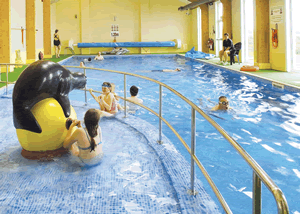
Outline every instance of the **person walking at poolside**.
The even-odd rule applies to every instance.
[[[118,109],[114,100],[115,99],[113,93],[111,93],[111,84],[108,82],[104,82],[102,85],[102,93],[99,97],[95,96],[92,92],[94,90],[90,89],[89,90],[90,93],[99,105],[101,110],[104,111],[114,114],[118,112]]]
[[[226,111],[232,108],[229,107],[229,102],[226,96],[220,96],[219,99],[219,103],[210,110],[212,111],[216,111],[221,110]]]
[[[55,30],[54,39],[54,44],[55,48],[56,58],[60,58],[61,44],[58,33],[58,29]]]
[[[80,158],[78,161],[87,165],[95,165],[99,163],[103,156],[103,152],[102,148],[103,146],[102,137],[102,133],[101,129],[99,125],[100,118],[104,116],[111,116],[111,114],[101,111],[97,109],[90,109],[85,113],[84,120],[85,128],[81,127],[81,122],[78,120],[73,120],[68,118],[66,122],[66,127],[68,131],[65,139],[63,145],[64,148],[68,148],[73,156]],[[73,128],[77,126],[74,130]]]
[[[230,51],[232,51],[234,47],[233,48],[233,43],[231,39],[230,40],[229,35],[230,34],[226,33],[224,35],[223,48],[224,49],[219,52],[219,55],[221,63],[222,64],[223,64],[227,63],[228,59],[229,54],[230,56]],[[223,63],[223,57],[225,61]]]
[[[138,106],[133,103],[137,103],[142,104],[143,102],[143,100],[138,98],[137,99],[137,95],[139,90],[136,86],[132,85],[134,86],[131,86],[130,91],[131,97],[127,98],[127,99],[132,102],[129,102],[128,105],[128,112],[131,113],[135,113],[137,109],[138,111]]]

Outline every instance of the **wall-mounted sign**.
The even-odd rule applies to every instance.
[[[111,37],[118,37],[119,35],[119,29],[118,25],[111,25]]]
[[[282,23],[283,23],[283,6],[273,6],[275,7],[271,7],[270,14],[271,12],[270,16],[271,18],[270,21],[271,19],[271,24]]]

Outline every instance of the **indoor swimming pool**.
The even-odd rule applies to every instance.
[[[100,68],[128,72],[143,75],[165,83],[195,103],[200,105],[199,99],[202,100],[201,108],[206,112],[218,102],[218,97],[224,94],[228,98],[233,111],[226,113],[215,112],[209,115],[249,153],[268,174],[285,194],[291,213],[295,214],[300,213],[300,208],[297,202],[300,195],[300,187],[299,183],[300,177],[299,159],[300,139],[299,133],[300,129],[300,110],[299,90],[286,86],[284,90],[273,87],[269,81],[263,80],[197,61],[188,59],[178,55],[158,55],[144,56],[138,55],[136,56],[104,56],[105,60],[86,63],[85,67]],[[225,139],[207,122],[200,115],[196,113],[196,154],[212,178],[230,207],[234,213],[249,213],[252,208],[252,170]],[[189,145],[191,141],[191,107],[167,89],[163,89],[163,116],[178,132]],[[139,98],[144,99],[144,104],[158,112],[159,106],[159,86],[152,82],[127,75],[127,88],[128,92],[131,85],[139,86]],[[116,83],[116,92],[119,96],[123,96],[123,75],[86,69],[88,79],[87,87],[96,90],[101,90],[101,85],[104,81]],[[276,213],[277,209],[274,198],[263,185],[262,192],[262,213]],[[189,162],[190,156],[181,143],[167,126],[163,124],[163,132]],[[158,118],[144,109],[140,109],[135,116],[145,120],[158,128]],[[60,63],[64,65],[79,66],[81,60],[90,56],[75,56]],[[197,168],[197,176],[204,184],[205,189],[218,204],[217,200],[201,173]],[[84,102],[84,91],[72,91],[69,99]],[[182,72],[162,72],[163,69],[174,69],[179,67]],[[88,95],[88,103],[96,104],[92,97]],[[83,71],[83,69],[70,68],[71,71]]]
[[[93,168],[81,167],[73,163],[69,156],[58,157],[51,162],[32,161],[24,159],[21,155],[21,147],[18,141],[12,119],[12,95],[13,85],[10,85],[7,96],[3,87],[0,91],[1,115],[0,128],[0,169],[0,197],[1,213],[136,213],[225,213],[201,172],[196,166],[196,189],[200,195],[191,198],[186,192],[190,185],[190,156],[184,147],[171,130],[163,123],[163,145],[157,144],[158,134],[158,118],[141,107],[134,115],[123,118],[123,112],[119,112],[115,118],[103,118],[100,123],[103,133],[105,157],[100,165]],[[300,189],[299,182],[300,177],[299,160],[300,139],[299,106],[299,91],[287,86],[283,89],[274,88],[270,82],[258,79],[177,55],[137,55],[135,56],[104,56],[105,61],[86,62],[86,67],[99,68],[121,71],[143,75],[165,83],[198,105],[246,150],[268,174],[283,192],[287,200],[290,213],[300,214],[298,201]],[[227,202],[233,213],[246,214],[252,211],[252,170],[238,154],[234,148],[197,112],[196,117],[196,155],[204,166]],[[190,146],[191,140],[191,111],[190,106],[167,89],[163,88],[163,116],[177,131]],[[159,108],[159,86],[153,82],[126,75],[127,98],[131,84],[139,87],[139,98],[143,99],[145,105],[158,112]],[[120,96],[124,96],[124,75],[102,71],[86,69],[87,87],[100,91],[102,82],[113,82],[116,86],[116,93]],[[85,111],[90,108],[96,108],[99,106],[87,92],[89,104],[85,105],[84,91],[73,90],[69,96],[78,118],[82,119]],[[270,214],[277,213],[276,203],[271,193],[262,184],[262,213]],[[227,113],[208,111],[222,94],[227,96],[233,110]],[[74,56],[61,62],[62,65],[78,66],[87,56]],[[162,70],[180,68],[181,72],[162,72]],[[82,68],[68,68],[74,72],[83,72]]]

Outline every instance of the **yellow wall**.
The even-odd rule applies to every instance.
[[[113,42],[113,38],[110,34],[112,24],[119,25],[120,36],[116,38],[118,42],[159,41],[170,41],[176,39],[181,39],[183,45],[181,49],[169,48],[150,48],[150,52],[179,52],[186,51],[192,47],[191,40],[193,40],[191,33],[192,17],[196,17],[194,13],[187,15],[183,12],[178,11],[178,7],[184,4],[178,0],[168,0],[164,1],[158,0],[124,0],[120,1],[112,0],[61,0],[54,4],[56,11],[52,10],[52,17],[55,16],[56,20],[56,28],[60,30],[59,33],[62,44],[62,51],[68,44],[68,39],[73,38],[75,44],[80,42],[80,35],[82,38],[82,42]],[[109,50],[112,48],[93,48],[82,50],[84,54],[94,53],[101,51]],[[131,53],[137,53],[144,52],[140,48],[128,48]],[[79,49],[75,48],[75,53],[80,53]],[[82,30],[82,34],[80,34],[80,23]],[[113,20],[116,16],[116,21]],[[77,14],[77,20],[75,17]]]
[[[209,53],[209,50],[207,46],[207,42],[209,38],[209,12],[208,5],[206,4],[200,6],[201,10],[201,30],[202,48],[202,52],[207,53]]]
[[[190,15],[192,20],[191,21],[190,30],[189,30],[191,38],[190,39],[191,46],[188,47],[195,47],[195,50],[198,50],[198,28],[197,24],[198,26],[197,19],[197,8],[195,8],[195,9],[191,11],[191,15]]]
[[[61,0],[54,4],[56,9],[52,10],[51,9],[52,18],[51,23],[52,21],[52,49],[54,50],[53,40],[53,36],[56,28],[60,31],[58,33],[59,35],[62,47],[62,54],[64,51],[64,47],[67,47],[69,39],[71,38],[75,41],[73,42],[76,43],[80,42],[79,25],[80,27],[80,19],[79,6],[80,8],[79,0]],[[77,48],[75,49],[78,55],[80,53],[79,52]],[[75,15],[77,15],[77,18],[75,18]]]
[[[283,12],[284,20],[282,23],[278,23],[278,46],[275,50],[272,46],[272,33],[271,28],[275,28],[275,24],[273,24],[270,19],[270,36],[269,34],[270,42],[270,58],[271,68],[275,70],[286,71],[286,60],[285,56],[286,52],[286,44],[285,39],[286,41],[285,26],[285,9],[284,11],[285,0],[270,0],[270,11],[273,6],[282,6],[283,8]]]
[[[50,11],[51,9],[51,54],[52,56],[55,55],[55,50],[53,42],[53,36],[55,32],[56,26],[56,4],[51,4],[50,8],[51,7]]]
[[[235,44],[239,42],[242,42],[242,45],[244,45],[242,39],[242,29],[243,25],[241,23],[241,17],[242,13],[241,8],[241,0],[232,0],[232,33],[231,37],[233,42],[233,44]],[[239,53],[239,58],[241,62],[242,59],[242,49]]]

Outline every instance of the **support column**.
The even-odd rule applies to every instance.
[[[209,19],[208,8],[208,4],[202,4],[201,6],[200,4],[201,14],[201,28],[202,46],[202,52],[209,53],[209,48],[207,46],[207,42],[209,38]]]
[[[269,59],[270,43],[269,33],[270,29],[269,20],[269,0],[256,0],[255,11],[255,38],[254,45],[255,43],[254,50],[254,64],[260,68],[261,69],[270,69],[271,67]]]
[[[45,58],[52,58],[51,51],[51,9],[50,0],[43,0],[43,37],[44,55]]]
[[[26,48],[27,58],[26,63],[31,63],[35,61],[36,57],[36,50],[35,46],[36,37],[35,10],[35,0],[26,0]]]
[[[10,0],[1,0],[0,3],[0,63],[10,63],[11,58],[10,55],[10,47],[11,29],[11,19],[10,14],[11,16],[11,11]],[[1,72],[6,72],[6,66],[2,67],[4,68],[1,67]]]
[[[232,30],[232,11],[231,0],[221,0],[221,1],[223,5],[223,18],[222,16],[223,24],[223,36],[226,33],[228,33],[230,38],[233,39]]]

